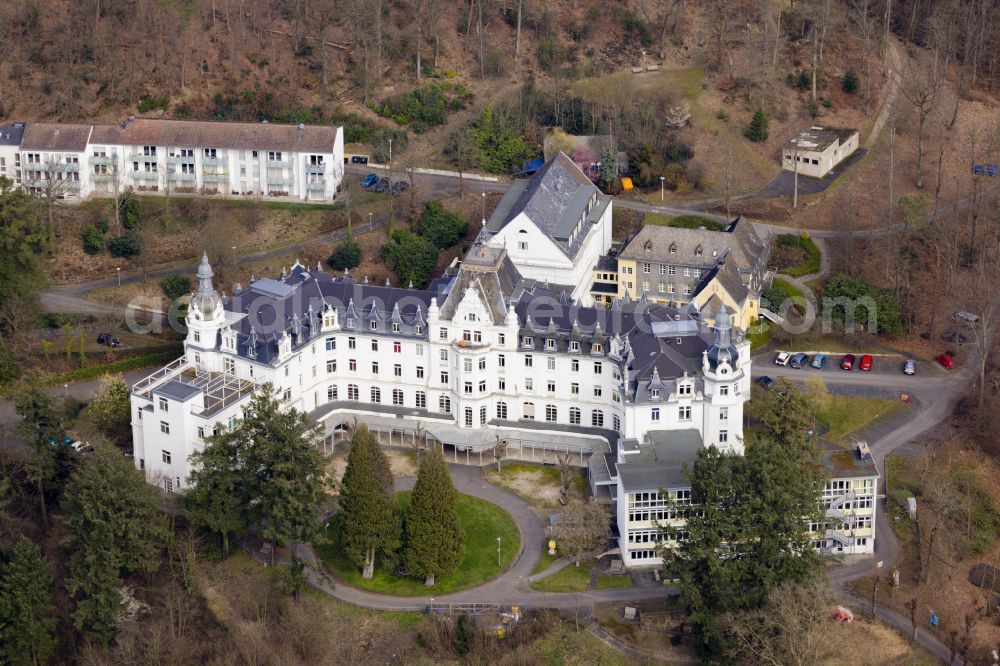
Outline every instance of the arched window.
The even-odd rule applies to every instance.
[[[506,420],[508,417],[508,411],[506,403],[501,401],[496,404],[496,419]]]
[[[488,415],[487,408],[483,405],[480,409],[480,425],[487,425],[487,413]]]
[[[523,419],[530,420],[534,420],[535,416],[534,411],[534,407],[533,403],[529,402],[524,402],[522,414],[523,414]]]
[[[545,420],[548,422],[556,422],[557,420],[558,412],[556,406],[550,404],[545,406]]]
[[[338,390],[336,385],[328,385],[327,397],[328,401],[333,401],[338,399]]]
[[[355,400],[355,401],[359,400],[359,390],[357,386],[358,385],[350,384],[348,386],[348,399],[351,400]]]
[[[381,403],[381,390],[377,387],[371,387],[371,403]]]
[[[439,399],[439,411],[450,414],[451,402],[450,397],[446,395],[442,395]]]
[[[592,427],[603,427],[604,423],[604,415],[602,410],[592,410]]]
[[[569,410],[569,420],[570,424],[575,425],[580,425],[581,421],[581,410],[576,407],[571,407]]]
[[[402,390],[398,389],[393,389],[392,394],[392,404],[398,406],[404,405],[404,394]]]

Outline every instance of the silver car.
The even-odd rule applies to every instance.
[[[916,365],[914,360],[909,359],[904,362],[903,369],[903,373],[906,375],[915,375],[916,369]]]

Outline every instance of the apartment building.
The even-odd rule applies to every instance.
[[[879,473],[866,443],[859,443],[849,450],[825,440],[820,440],[819,445],[823,463],[829,474],[829,478],[825,484],[821,500],[824,512],[823,521],[809,525],[814,546],[820,553],[837,556],[874,553]]]
[[[9,125],[0,125],[0,177],[5,177],[12,181],[16,186],[20,186],[20,156],[19,149],[24,133],[24,123],[16,123]]]
[[[646,225],[617,253],[617,297],[630,300],[644,299],[650,302],[667,303],[683,306],[693,303],[701,310],[714,313],[724,307],[732,312],[736,326],[745,330],[758,315],[760,295],[766,285],[767,265],[770,255],[770,237],[761,237],[749,222],[738,218],[719,231]],[[590,289],[595,298],[602,295],[604,287],[595,282]]]
[[[15,180],[32,193],[69,199],[81,199],[93,195],[113,195],[130,188],[146,194],[194,194],[321,201],[333,201],[343,176],[343,134],[342,127],[249,123],[186,121],[140,117],[118,125],[78,125],[31,123],[24,125],[15,160]]]

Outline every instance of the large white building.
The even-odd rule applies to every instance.
[[[0,164],[0,173],[30,192],[68,199],[82,199],[94,194],[112,195],[130,189],[149,194],[196,194],[322,201],[334,200],[344,173],[343,130],[339,126],[286,125],[265,123],[214,122],[139,118],[117,125],[100,125],[29,123],[0,128],[0,159],[13,162],[6,174]],[[8,134],[18,138],[16,149],[10,156],[3,137]]]
[[[309,413],[323,428],[325,445],[335,440],[358,418],[402,445],[419,435],[440,444],[451,461],[477,462],[504,441],[506,457],[533,460],[568,452],[587,465],[595,497],[614,506],[622,558],[628,566],[658,565],[656,521],[673,520],[669,501],[690,502],[690,487],[682,471],[701,447],[712,445],[741,454],[743,450],[743,406],[750,396],[750,344],[724,307],[713,313],[711,328],[696,308],[618,299],[610,308],[585,306],[571,294],[576,286],[556,287],[522,273],[507,248],[491,239],[475,243],[461,264],[422,290],[372,285],[297,264],[277,278],[258,279],[224,299],[215,290],[207,257],[202,259],[188,317],[184,356],[132,386],[132,419],[135,462],[150,481],[171,492],[183,491],[191,471],[190,456],[204,446],[205,436],[240,419],[249,399],[265,383],[273,385],[287,406]],[[580,285],[589,289],[589,269]],[[588,243],[603,244],[594,233]]]

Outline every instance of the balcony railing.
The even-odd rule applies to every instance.
[[[215,157],[202,157],[202,164],[208,166],[216,166],[224,163],[223,158]]]
[[[112,155],[110,156],[94,156],[90,158],[91,163],[97,165],[111,165],[116,163],[118,159],[118,155]]]
[[[306,189],[310,191],[325,191],[326,185],[322,182],[311,182],[306,184]]]
[[[325,175],[325,165],[307,165],[305,169],[306,174],[313,175]]]
[[[113,173],[95,173],[91,175],[93,180],[98,181],[107,181],[113,178]]]
[[[269,168],[289,168],[290,164],[289,160],[274,160],[268,159],[266,162],[266,166]]]
[[[132,171],[132,177],[141,180],[159,180],[159,172],[153,171],[148,172],[146,171]]]
[[[194,173],[175,172],[168,174],[168,178],[172,180],[189,181],[194,181],[196,177]]]
[[[54,170],[62,172],[78,172],[80,167],[79,168],[79,163],[63,163],[54,165]]]
[[[228,174],[222,173],[204,173],[202,176],[202,180],[206,182],[228,182],[229,178]]]
[[[167,162],[173,164],[185,162],[190,163],[194,163],[195,159],[193,156],[168,155]]]
[[[267,182],[269,186],[277,185],[278,186],[290,185],[293,183],[293,179],[289,178],[270,176],[267,177]]]

